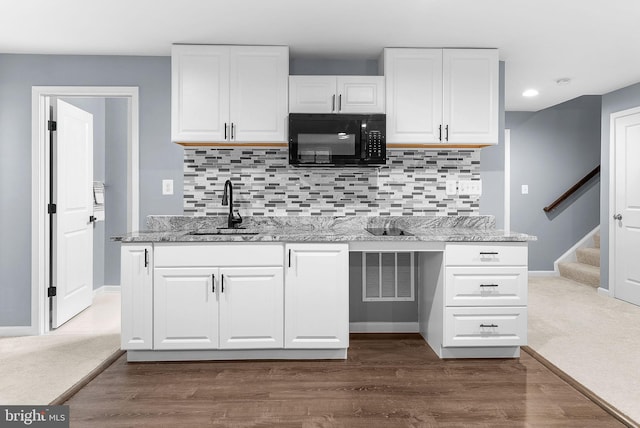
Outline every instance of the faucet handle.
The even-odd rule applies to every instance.
[[[233,216],[231,220],[231,221],[235,227],[236,224],[241,224],[243,220],[240,214],[241,213],[237,213],[237,217]]]

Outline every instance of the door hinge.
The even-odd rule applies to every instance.
[[[57,122],[52,120],[49,120],[47,123],[47,130],[50,131],[56,131],[57,129]]]
[[[47,296],[50,297],[55,297],[57,294],[57,287],[52,287],[54,286],[47,288]]]
[[[50,203],[47,207],[47,213],[50,214],[56,214],[57,210],[57,205],[55,204]]]

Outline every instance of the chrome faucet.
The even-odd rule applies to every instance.
[[[222,205],[225,206],[229,205],[228,228],[237,228],[242,222],[242,218],[238,212],[237,219],[233,213],[233,188],[231,180],[226,180],[224,185],[224,189],[222,201]]]

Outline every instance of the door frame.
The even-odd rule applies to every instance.
[[[616,134],[615,123],[617,119],[627,116],[640,113],[640,106],[612,113],[610,117],[609,160],[609,210],[607,219],[608,225],[609,237],[608,241],[609,247],[609,262],[608,285],[608,295],[615,298],[616,273],[615,269],[616,253],[615,224],[612,220],[616,210],[616,185],[615,181],[616,173]]]
[[[72,86],[32,86],[32,192],[31,263],[32,267],[31,290],[31,319],[30,334],[35,335],[43,334],[49,331],[48,317],[49,313],[46,294],[48,275],[49,250],[47,240],[50,233],[47,210],[48,184],[49,178],[46,172],[48,167],[47,132],[46,122],[48,117],[47,107],[49,97],[70,97],[123,98],[128,99],[127,178],[127,232],[139,231],[139,87],[108,87],[92,86],[88,87]]]

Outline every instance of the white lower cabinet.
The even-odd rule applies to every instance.
[[[464,347],[512,346],[526,345],[527,336],[527,311],[525,307],[446,307],[445,312],[445,318],[444,322],[445,330],[443,346]]]
[[[442,347],[515,347],[527,344],[527,244],[523,243],[480,243],[448,244],[445,253],[445,273]]]
[[[284,331],[283,310],[283,266],[282,245],[157,245],[153,303],[154,310],[153,321],[154,350],[255,349],[283,348]],[[202,266],[218,262],[223,266]]]
[[[349,317],[348,313],[349,283],[348,244],[314,244],[290,244],[285,246],[285,348],[298,349],[324,349],[347,348],[349,341]]]
[[[126,350],[151,350],[153,345],[153,245],[142,245],[126,244],[121,247],[121,349]]]
[[[209,349],[217,349],[219,344],[218,333],[218,302],[215,287],[219,270],[215,268],[202,268],[187,267],[183,268],[156,268],[154,276],[154,349],[162,350]]]
[[[219,320],[220,324],[220,349],[256,349],[283,348],[284,325],[283,314],[283,276],[282,267],[263,267],[259,268],[220,268]]]

